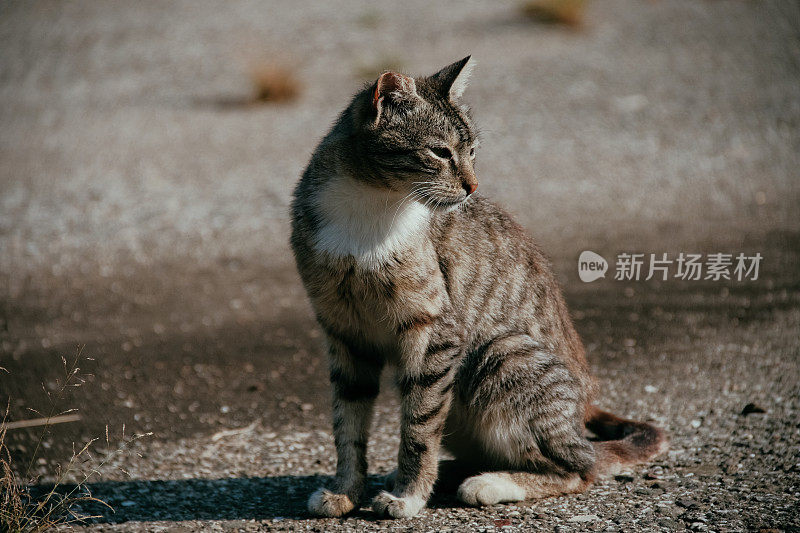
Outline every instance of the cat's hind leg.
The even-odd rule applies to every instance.
[[[540,498],[585,490],[592,481],[595,464],[595,449],[584,435],[583,420],[585,397],[578,381],[559,357],[544,349],[529,336],[512,334],[498,337],[469,354],[458,376],[453,416],[461,425],[461,434],[468,433],[472,450],[466,458],[486,473],[467,478],[460,486],[457,493],[461,500],[473,506]],[[450,447],[457,457],[464,454],[464,445]]]
[[[499,471],[488,472],[467,478],[459,487],[457,494],[459,499],[465,503],[477,506],[537,499],[571,493],[582,492],[592,483],[583,479],[577,474],[554,474],[536,473],[524,471]]]

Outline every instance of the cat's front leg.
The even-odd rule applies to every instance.
[[[347,514],[358,507],[364,489],[367,469],[366,451],[374,403],[379,391],[379,382],[383,361],[378,357],[357,357],[342,342],[330,338],[330,376],[333,392],[333,426],[337,457],[337,469],[333,491],[322,487],[310,496],[307,507],[312,514],[328,517],[337,517]]]
[[[432,344],[425,350],[424,356],[416,358],[414,363],[401,366],[399,380],[402,404],[401,435],[397,472],[392,493],[383,491],[373,500],[373,510],[380,515],[398,518],[414,516],[425,506],[437,477],[438,458],[443,429],[451,403],[455,364],[459,351],[457,344],[448,342],[440,344]]]

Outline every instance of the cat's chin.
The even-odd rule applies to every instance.
[[[444,213],[452,211],[458,208],[467,202],[467,198],[462,199],[454,200],[437,200],[426,204],[428,208],[431,212],[440,213]]]

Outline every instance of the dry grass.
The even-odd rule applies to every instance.
[[[376,29],[381,24],[382,20],[381,14],[377,11],[373,10],[366,10],[360,14],[356,20],[357,25],[364,29],[369,29],[367,30]]]
[[[47,392],[50,403],[50,412],[44,417],[47,421],[44,425],[34,450],[25,468],[17,465],[6,443],[6,437],[9,427],[8,418],[10,402],[0,423],[0,533],[38,533],[60,526],[77,523],[97,516],[82,514],[80,505],[91,502],[109,507],[106,503],[92,496],[87,484],[90,478],[99,473],[98,469],[124,450],[133,442],[145,435],[136,435],[126,440],[123,432],[122,444],[97,464],[89,451],[96,439],[92,439],[79,450],[75,451],[65,465],[59,464],[53,477],[55,481],[45,489],[37,486],[39,476],[33,475],[33,468],[40,448],[51,424],[50,420],[74,411],[70,409],[57,414],[57,406],[64,398],[64,394],[68,387],[81,386],[84,381],[79,374],[78,362],[80,358],[80,351],[71,365],[62,357],[65,373],[65,377],[54,394]],[[106,449],[110,449],[110,441],[107,427],[106,432]],[[77,476],[78,482],[69,482]]]
[[[26,483],[16,475],[12,457],[9,450],[5,444],[6,428],[4,424],[0,428],[0,491],[2,495],[0,502],[0,530],[11,533],[31,533],[45,531],[59,526],[83,521],[93,516],[81,514],[76,508],[80,503],[94,502],[106,505],[103,501],[92,497],[85,485],[86,480],[71,487],[64,485],[64,477],[70,474],[76,465],[86,458],[91,441],[71,457],[70,461],[63,469],[59,467],[57,474],[58,481],[42,495],[36,496],[31,493],[31,485]]]
[[[256,103],[283,103],[295,100],[300,94],[302,90],[302,85],[295,75],[292,70],[284,66],[273,64],[265,64],[254,67],[251,71],[251,78],[253,86],[253,101]]]
[[[549,24],[558,24],[573,27],[579,27],[583,25],[587,0],[529,0],[521,5],[521,10],[523,14],[529,18],[538,22]]]

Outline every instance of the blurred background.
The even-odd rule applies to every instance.
[[[243,463],[230,457],[199,472],[190,451],[219,431],[246,427],[257,443],[304,431],[320,450],[292,466],[292,472],[333,473],[324,345],[296,273],[288,244],[290,193],[317,143],[355,92],[386,68],[423,76],[471,53],[477,65],[465,96],[483,133],[476,164],[481,192],[508,208],[551,256],[610,407],[658,421],[672,430],[679,449],[731,436],[741,407],[752,400],[773,415],[757,435],[786,435],[770,494],[782,494],[796,438],[799,312],[800,216],[800,5],[791,1],[678,0],[377,2],[350,0],[343,2],[3,2],[0,6],[0,368],[0,403],[10,402],[9,420],[24,420],[50,408],[46,391],[58,392],[64,376],[61,355],[71,363],[80,352],[82,387],[69,388],[59,406],[79,409],[80,420],[53,426],[46,436],[39,474],[71,454],[71,444],[111,431],[153,431],[150,459],[125,463],[136,478],[246,475],[268,477],[287,467],[277,452]],[[761,252],[762,275],[756,282],[579,282],[575,262],[585,248],[611,259],[619,252]],[[11,430],[6,438],[13,454],[30,457],[40,428]],[[687,468],[704,457],[699,450],[689,458],[671,457],[665,468]],[[386,397],[381,416],[396,426],[393,399]],[[376,459],[379,471],[389,469],[393,450]],[[731,412],[733,419],[705,424],[705,418]],[[189,451],[183,463],[173,452],[176,446]],[[109,480],[123,476],[111,468],[102,473]],[[245,447],[226,452],[244,460]],[[378,442],[395,445],[393,432]]]

